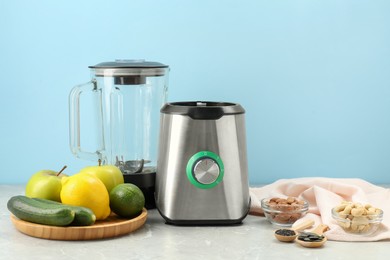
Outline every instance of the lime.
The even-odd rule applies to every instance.
[[[141,213],[143,208],[145,204],[145,198],[142,191],[134,184],[127,183],[123,183],[116,186],[112,189],[109,195],[110,199],[110,207],[113,212],[119,216],[127,218],[132,218],[137,216]]]

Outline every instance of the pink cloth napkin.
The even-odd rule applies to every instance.
[[[305,199],[309,204],[309,210],[305,217],[297,221],[297,223],[311,217],[315,221],[315,225],[322,224],[328,225],[330,229],[325,234],[329,240],[346,241],[374,241],[390,239],[390,189],[377,186],[360,179],[325,178],[316,177],[313,178],[282,179],[268,185],[257,188],[256,187],[250,188],[251,202],[250,214],[263,215],[261,207],[261,199],[268,197],[282,197],[291,196]],[[371,205],[384,211],[383,221],[377,231],[371,235],[359,235],[346,233],[336,222],[332,217],[331,213],[331,209],[340,204],[343,200],[371,204]]]

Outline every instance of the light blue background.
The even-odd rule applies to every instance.
[[[269,183],[281,178],[291,178],[309,176],[360,178],[376,183],[390,183],[390,0],[324,0],[174,1],[170,0],[138,1],[42,1],[0,0],[0,70],[1,104],[0,149],[2,165],[0,183],[25,183],[34,172],[43,169],[59,170],[64,164],[68,165],[67,174],[74,174],[81,168],[92,163],[73,158],[68,145],[68,94],[73,86],[89,80],[89,65],[120,58],[142,58],[166,63],[171,66],[169,101],[198,100],[228,101],[241,103],[247,111],[246,118],[250,184]]]

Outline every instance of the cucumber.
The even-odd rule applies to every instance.
[[[30,222],[47,225],[56,226],[66,226],[70,224],[74,219],[75,213],[72,209],[64,207],[48,207],[47,204],[22,195],[18,195],[10,198],[7,203],[7,207],[11,213],[15,215],[18,218]]]
[[[62,207],[69,208],[75,212],[75,216],[73,222],[69,225],[74,226],[87,226],[91,225],[95,223],[96,217],[91,209],[85,207],[69,205],[54,201],[45,199],[37,198],[33,198],[34,200],[47,204],[47,207]]]

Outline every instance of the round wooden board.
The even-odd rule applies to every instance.
[[[116,237],[124,235],[132,232],[143,226],[147,218],[147,211],[145,207],[140,215],[132,219],[123,219],[113,214],[103,221],[96,221],[95,225],[87,226],[73,226],[63,227],[43,225],[29,222],[21,220],[12,215],[11,216],[11,220],[18,231],[33,237],[55,240],[92,240]]]

